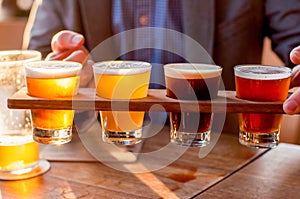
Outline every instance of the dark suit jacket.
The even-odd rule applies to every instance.
[[[269,36],[272,41],[274,51],[280,56],[287,65],[291,65],[289,58],[289,53],[292,48],[300,44],[300,0],[289,0],[285,1],[281,0],[182,0],[183,16],[183,30],[186,35],[190,37],[203,46],[206,51],[210,54],[215,63],[223,67],[223,79],[226,89],[234,89],[233,66],[238,64],[257,63],[261,63],[262,45],[264,36]],[[90,50],[94,49],[99,44],[113,35],[111,21],[111,0],[100,0],[96,1],[88,0],[43,0],[41,4],[31,12],[36,12],[35,19],[31,14],[31,20],[34,25],[31,30],[29,48],[40,50],[44,55],[50,52],[50,43],[52,36],[60,30],[67,29],[82,33],[86,39],[86,47]],[[189,61],[196,62],[202,61],[198,51],[188,42],[186,42],[185,53],[189,57]],[[117,45],[115,41],[106,45],[106,49],[96,53],[101,54],[101,59],[108,59],[113,58],[109,52],[117,50]]]
[[[300,0],[182,0],[183,16],[183,30],[187,37],[193,39],[197,42],[185,42],[185,54],[191,62],[206,62],[201,55],[202,51],[195,50],[194,44],[200,44],[210,55],[215,63],[223,67],[223,79],[226,90],[234,89],[234,83],[233,66],[240,64],[255,63],[261,63],[262,46],[264,37],[267,36],[272,40],[272,48],[287,65],[291,65],[289,58],[289,53],[292,48],[300,44]],[[112,59],[117,58],[114,56],[118,48],[118,40],[114,41],[110,40],[113,34],[111,22],[111,0],[43,0],[41,5],[36,3],[36,7],[32,9],[31,17],[28,26],[28,30],[33,25],[30,34],[30,40],[28,48],[40,50],[44,56],[51,51],[50,42],[53,35],[59,31],[66,29],[75,31],[83,34],[86,39],[85,45],[93,54],[99,60]],[[223,132],[227,129],[232,132],[234,127],[238,131],[235,115],[230,114],[227,118]],[[95,51],[99,45],[103,47]]]

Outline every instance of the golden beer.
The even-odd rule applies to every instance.
[[[284,67],[266,66],[254,65],[247,65],[243,66],[239,66],[235,67],[236,94],[238,98],[254,101],[283,101],[287,98],[290,82],[290,77],[291,69]],[[279,141],[279,135],[282,119],[282,114],[268,114],[246,113],[239,114],[240,143],[247,146],[262,147],[276,147]]]
[[[28,92],[29,95],[36,97],[51,99],[55,99],[71,97],[78,93],[79,83],[80,79],[79,75],[83,66],[77,62],[57,61],[42,61],[40,62],[30,63],[25,65],[26,73],[26,80]],[[33,128],[34,140],[40,143],[47,144],[63,144],[69,142],[72,136],[72,127],[74,115],[74,110],[49,110],[31,109],[31,116]]]
[[[139,99],[147,96],[151,68],[150,64],[145,62],[125,61],[114,61],[110,62],[101,62],[97,63],[93,66],[95,78],[97,95],[104,98],[113,99]],[[118,144],[128,145],[137,143],[141,141],[143,120],[144,118],[144,112],[122,111],[100,111],[101,121],[104,140]]]
[[[30,50],[9,50],[7,51],[0,51],[0,179],[14,179],[20,176],[15,175],[16,173],[21,174],[27,174],[39,165],[39,151],[38,144],[33,141],[32,137],[32,133],[30,130],[30,123],[29,116],[25,110],[12,110],[7,108],[7,99],[20,89],[25,86],[25,74],[23,64],[28,62],[41,60],[41,52]]]
[[[37,143],[33,141],[32,136],[31,134],[24,134],[26,135],[20,134],[11,134],[9,135],[2,135],[1,137],[0,148],[0,170],[5,171],[9,171],[20,170],[25,168],[34,167],[37,163],[39,159],[39,150],[38,145]]]

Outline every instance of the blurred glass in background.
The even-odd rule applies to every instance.
[[[29,14],[33,1],[34,0],[0,0],[0,19],[6,18],[9,17],[27,17]]]

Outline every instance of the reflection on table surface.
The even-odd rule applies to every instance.
[[[167,126],[158,133],[144,141],[140,149],[133,150],[138,160],[130,162],[111,162],[111,164],[99,162],[86,151],[80,140],[75,136],[71,143],[61,146],[41,148],[41,157],[50,159],[51,165],[51,170],[42,176],[20,181],[0,181],[1,194],[2,198],[123,198],[189,198],[193,197],[206,198],[223,198],[227,196],[235,198],[242,198],[268,197],[271,192],[274,199],[284,195],[294,199],[300,191],[300,172],[299,168],[300,158],[300,146],[281,143],[277,149],[257,149],[244,147],[239,144],[237,135],[222,134],[217,143],[206,157],[199,158],[200,148],[186,148],[183,154],[167,166],[163,168],[150,172],[137,173],[131,172],[141,168],[145,170],[150,169],[144,166],[139,158],[143,154],[158,150],[162,147],[168,145],[169,130]],[[168,158],[168,154],[162,154],[160,157],[154,157],[153,163],[158,158],[163,161]],[[115,164],[123,166],[128,172],[123,171],[113,168]],[[174,150],[175,154],[180,152]]]

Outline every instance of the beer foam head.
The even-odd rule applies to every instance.
[[[39,51],[31,50],[6,50],[4,51],[0,51],[0,66],[12,66],[26,62],[37,61],[41,60],[41,54]]]
[[[76,76],[80,74],[82,67],[80,63],[68,61],[39,61],[35,62],[31,62],[24,64],[25,68],[26,76],[32,78],[59,78]]]
[[[102,62],[94,63],[93,68],[95,74],[101,74],[120,75],[128,75],[144,73],[150,70],[151,70],[151,64],[147,62],[137,61],[106,61]]]
[[[194,79],[204,79],[216,77],[221,75],[222,71],[222,69],[220,66],[208,64],[187,63],[175,63],[173,64],[168,64],[164,66],[165,77],[166,76],[175,78]]]
[[[1,146],[16,146],[26,144],[34,141],[31,134],[27,135],[19,134],[15,133],[17,134],[8,135],[8,134],[1,135],[0,147]]]
[[[291,69],[286,67],[276,66],[256,65],[239,65],[234,67],[234,71],[235,75],[236,76],[249,79],[264,80],[273,80],[286,78],[290,77],[291,73]]]

